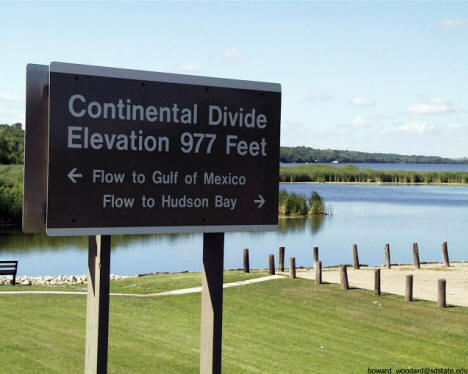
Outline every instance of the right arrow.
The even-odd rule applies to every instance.
[[[260,208],[264,205],[265,201],[265,200],[262,195],[259,194],[258,196],[259,198],[260,199],[254,200],[254,203],[260,204],[258,206],[258,208]]]
[[[77,183],[76,179],[74,178],[80,178],[84,176],[80,173],[76,173],[77,169],[78,168],[73,168],[67,175],[67,176],[72,182],[73,183]]]

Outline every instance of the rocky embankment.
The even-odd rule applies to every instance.
[[[38,277],[22,276],[16,276],[16,283],[22,285],[43,286],[54,285],[58,286],[63,285],[82,285],[87,284],[87,275],[61,275],[57,276],[42,276]],[[12,280],[12,276],[2,276],[0,279],[0,285],[7,285],[11,284]],[[112,280],[135,277],[136,276],[123,276],[112,274],[111,273],[110,278]]]

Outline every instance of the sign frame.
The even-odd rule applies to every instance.
[[[277,83],[271,83],[208,77],[134,70],[56,62],[51,62],[49,69],[49,77],[54,73],[73,75],[80,77],[115,78],[121,80],[132,80],[130,81],[165,83],[179,85],[201,86],[206,87],[224,88],[244,91],[245,90],[275,93],[279,94],[279,107],[271,110],[278,114],[278,122],[268,123],[270,127],[269,132],[276,135],[275,141],[278,145],[278,150],[272,148],[274,154],[267,156],[265,160],[272,160],[276,163],[274,177],[267,182],[273,186],[268,188],[266,183],[262,183],[265,187],[270,192],[279,185],[279,149],[281,102],[281,85]],[[272,231],[277,229],[277,218],[268,220],[274,224],[254,224],[250,223],[242,224],[199,224],[193,225],[189,224],[163,225],[131,225],[127,226],[106,224],[96,226],[92,224],[88,226],[82,223],[80,227],[58,227],[50,223],[49,216],[55,210],[51,210],[51,189],[50,184],[55,175],[51,170],[51,159],[54,159],[54,146],[51,131],[52,126],[56,126],[56,121],[52,122],[53,118],[51,105],[55,105],[51,98],[53,87],[49,78],[48,106],[49,110],[49,141],[47,171],[47,206],[45,232],[50,236],[116,235],[135,234],[184,233],[198,233]],[[68,177],[71,181],[75,175],[81,176],[80,171],[75,171],[70,164],[71,171],[67,170]],[[263,197],[258,194],[257,204],[263,205]],[[181,208],[177,214],[182,217],[186,212]],[[268,201],[277,207],[277,202]],[[57,212],[54,220],[57,221]],[[277,191],[272,194],[277,196]],[[216,191],[216,187],[210,187]],[[273,217],[270,213],[267,217]],[[261,130],[256,129],[257,133]]]

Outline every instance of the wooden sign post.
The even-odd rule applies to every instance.
[[[214,374],[221,373],[222,339],[222,320],[223,298],[223,273],[224,251],[224,233],[205,233],[203,236],[203,261],[202,284],[201,321],[200,363],[200,374]]]
[[[87,307],[86,332],[85,365],[85,374],[103,374],[107,373],[109,311],[110,267],[111,236],[98,236],[89,236],[88,267],[88,284]]]

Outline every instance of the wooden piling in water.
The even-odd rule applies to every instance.
[[[317,261],[315,264],[315,285],[318,285],[322,284],[322,263],[321,261]]]
[[[413,259],[415,268],[420,269],[420,265],[419,252],[418,245],[417,243],[413,243]]]
[[[243,264],[245,274],[250,272],[249,259],[249,250],[246,248],[244,248],[243,253]]]
[[[450,266],[448,252],[447,243],[445,240],[442,244],[443,261],[444,265],[445,266],[449,267]]]
[[[380,269],[375,269],[374,276],[374,294],[380,296],[381,294],[381,274]]]
[[[340,278],[342,289],[348,290],[349,289],[349,285],[347,271],[347,266],[345,265],[340,265]]]
[[[413,302],[413,275],[406,275],[406,279],[405,296],[405,301],[411,302],[412,300]]]
[[[275,275],[275,269],[274,256],[275,255],[271,254],[269,256],[269,274],[271,275]]]
[[[281,272],[284,272],[284,263],[285,247],[281,246],[283,247],[279,247],[279,266],[278,270]]]
[[[290,257],[290,278],[295,279],[296,279],[296,266],[295,257]]]
[[[357,269],[357,271],[360,267],[358,255],[357,244],[353,244],[352,248],[353,254],[353,259],[354,269]]]
[[[319,260],[319,248],[317,247],[313,247],[313,258],[314,266],[315,268],[316,264]]]
[[[389,268],[390,270],[391,266],[390,247],[388,243],[386,244],[385,245],[385,263],[388,270]]]

